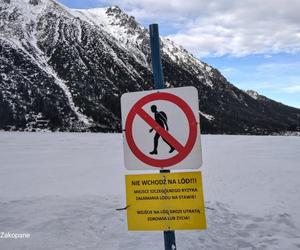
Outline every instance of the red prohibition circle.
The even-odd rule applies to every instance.
[[[147,164],[153,167],[162,168],[170,167],[180,162],[187,157],[193,148],[196,141],[197,133],[197,122],[194,114],[192,110],[189,106],[184,100],[177,96],[173,94],[164,92],[158,92],[147,95],[136,102],[129,112],[125,124],[125,135],[128,145],[132,152],[138,159]],[[133,135],[133,124],[134,118],[138,115],[138,111],[142,109],[143,106],[152,101],[156,101],[157,100],[163,100],[171,102],[177,105],[184,113],[187,118],[189,126],[189,132],[188,139],[186,143],[180,151],[174,156],[170,158],[164,159],[155,159],[148,156],[143,153],[137,146],[134,140]]]

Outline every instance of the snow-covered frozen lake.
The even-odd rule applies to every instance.
[[[105,250],[122,249],[163,250],[163,232],[127,232],[126,211],[116,211],[115,209],[125,206],[125,190],[124,175],[138,173],[134,171],[126,171],[123,165],[122,136],[118,134],[64,133],[18,133],[0,132],[0,232],[23,233],[31,233],[31,239],[0,239],[0,249],[52,250],[57,249],[98,249]],[[201,170],[203,174],[205,202],[208,208],[206,212],[208,229],[204,231],[176,231],[177,250],[213,249],[217,250],[252,249],[287,250],[300,249],[300,137],[277,137],[205,135],[202,138],[204,164]]]

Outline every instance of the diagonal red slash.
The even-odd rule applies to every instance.
[[[147,123],[161,136],[179,152],[183,151],[184,150],[184,146],[175,138],[166,130],[162,127],[146,112],[141,108],[140,107],[137,111],[137,114]]]

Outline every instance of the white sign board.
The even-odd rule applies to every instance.
[[[200,167],[202,163],[202,156],[200,138],[200,131],[198,101],[198,93],[196,88],[192,87],[177,88],[165,89],[127,93],[121,96],[122,125],[124,142],[124,153],[125,167],[132,170],[157,169],[165,168],[170,169],[195,169]]]

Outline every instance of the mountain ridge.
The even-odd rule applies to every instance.
[[[116,6],[98,9],[78,10],[70,9],[52,0],[32,0],[28,1],[14,0],[0,0],[1,5],[0,24],[0,48],[1,52],[0,85],[0,128],[8,130],[36,130],[45,129],[67,131],[120,131],[120,96],[126,92],[153,89],[149,41],[149,32],[135,21],[133,17],[129,16]],[[195,58],[183,48],[166,38],[161,38],[162,58],[166,87],[194,86],[198,89],[200,102],[201,130],[207,133],[271,134],[300,129],[300,110],[270,101],[256,100],[230,83],[226,79],[218,70]]]

